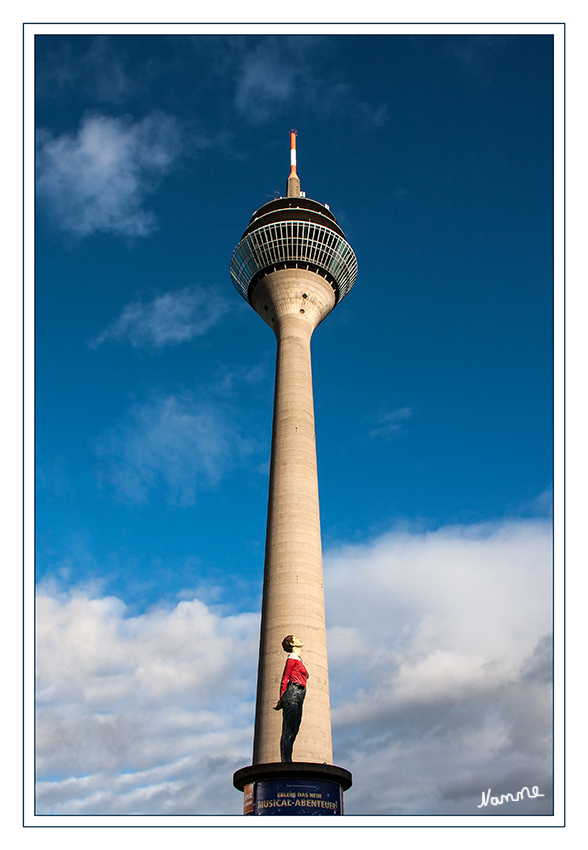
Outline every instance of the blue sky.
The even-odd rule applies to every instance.
[[[298,129],[298,172],[306,195],[329,204],[357,255],[360,273],[353,291],[313,336],[313,365],[335,760],[353,771],[356,783],[345,799],[348,814],[478,814],[481,790],[511,791],[537,784],[547,795],[510,813],[550,812],[550,669],[553,323],[553,56],[550,36],[52,36],[37,37],[36,431],[39,676],[39,812],[73,814],[238,814],[242,799],[230,786],[231,773],[250,759],[263,556],[275,347],[272,334],[234,290],[228,275],[228,261],[253,211],[284,189],[289,169],[289,129]]]

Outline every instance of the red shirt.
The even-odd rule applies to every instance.
[[[282,678],[280,694],[280,698],[284,693],[290,681],[306,687],[306,681],[310,677],[300,658],[292,652],[288,657],[285,666]]]

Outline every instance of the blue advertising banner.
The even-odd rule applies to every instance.
[[[334,782],[293,777],[260,781],[254,783],[253,796],[253,804],[248,811],[255,815],[343,815],[343,796],[341,786]]]

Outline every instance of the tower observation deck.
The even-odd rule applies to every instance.
[[[332,764],[329,693],[310,342],[314,329],[351,290],[357,275],[357,258],[328,206],[304,197],[296,171],[296,136],[291,132],[291,167],[286,196],[267,203],[254,213],[230,261],[230,274],[235,288],[274,331],[277,341],[276,370],[255,727],[252,765],[236,772],[233,784],[245,793],[245,814],[342,814],[342,792],[351,785],[351,773]],[[282,728],[286,729],[286,711],[273,711],[279,696],[285,659],[282,644],[285,636],[295,636],[304,645],[302,656],[309,676],[303,699],[303,716],[292,757],[284,754]],[[303,804],[309,797],[309,783],[317,785],[308,807]],[[296,800],[288,808],[283,800]]]
[[[336,304],[351,290],[357,275],[357,261],[354,253],[328,207],[316,201],[301,197],[294,198],[286,197],[269,202],[254,213],[249,224],[232,256],[230,267],[230,273],[235,287],[242,296],[251,303],[251,295],[260,279],[269,272],[284,268],[299,268],[309,270],[324,277],[334,290]]]

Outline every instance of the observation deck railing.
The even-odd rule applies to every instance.
[[[357,274],[357,262],[354,251],[346,240],[329,228],[307,221],[282,221],[268,224],[253,231],[243,238],[233,253],[230,264],[230,274],[235,287],[245,300],[249,300],[248,295],[250,283],[261,272],[283,264],[294,265],[298,263],[324,271],[334,285],[338,302],[349,292],[355,282]]]

